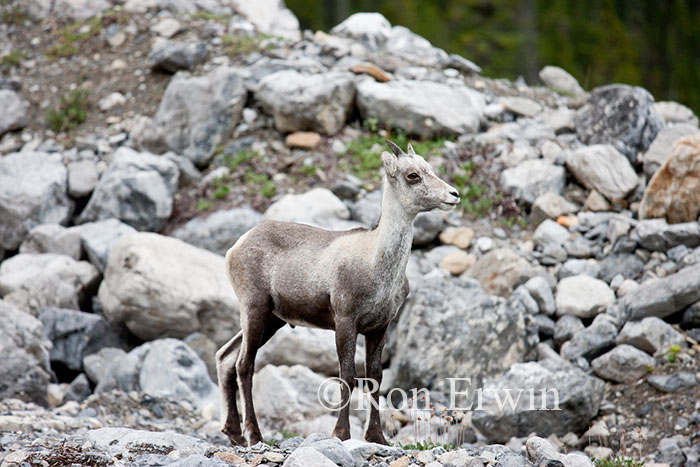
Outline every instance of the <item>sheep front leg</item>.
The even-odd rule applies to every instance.
[[[340,379],[345,383],[341,385],[341,398],[342,404],[334,431],[332,435],[342,440],[350,439],[350,426],[349,422],[350,398],[355,385],[356,372],[354,359],[356,350],[357,332],[356,327],[354,322],[339,323],[336,327],[336,344],[340,367]]]
[[[386,340],[387,328],[384,328],[365,334],[366,350],[366,360],[365,365],[367,377],[375,381],[376,384],[370,396],[374,399],[374,404],[370,404],[370,409],[369,420],[365,434],[366,441],[387,445],[388,444],[384,436],[381,425],[379,412],[377,408],[379,397],[379,390],[382,380],[382,365],[381,361],[383,348]]]

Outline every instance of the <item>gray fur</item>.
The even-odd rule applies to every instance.
[[[437,177],[430,165],[409,146],[407,155],[394,143],[386,141],[394,153],[382,152],[382,159],[386,174],[382,202],[382,213],[378,226],[371,230],[363,229],[336,232],[294,223],[267,221],[259,225],[240,238],[226,254],[227,272],[240,302],[241,331],[217,352],[217,369],[222,398],[222,415],[226,417],[223,430],[234,444],[244,444],[236,401],[236,391],[241,390],[244,413],[244,430],[251,445],[262,440],[252,403],[252,381],[256,351],[285,323],[335,330],[341,377],[352,391],[355,384],[354,354],[358,332],[365,336],[367,348],[366,375],[381,383],[381,355],[390,321],[394,317],[409,291],[405,270],[411,249],[413,220],[419,212],[437,209],[450,210],[460,201],[456,190]],[[377,410],[372,407],[365,438],[369,441],[385,444]],[[349,404],[345,404],[341,411],[333,434],[343,440],[350,437]],[[343,402],[349,400],[350,392],[343,388],[341,395]],[[378,400],[378,390],[371,395]]]

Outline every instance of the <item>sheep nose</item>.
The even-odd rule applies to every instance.
[[[459,198],[459,193],[456,191],[451,191],[450,193],[453,197],[458,198]]]

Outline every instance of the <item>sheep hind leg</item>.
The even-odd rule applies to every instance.
[[[236,367],[236,362],[238,358],[242,337],[242,332],[238,332],[234,337],[217,351],[216,356],[217,374],[221,400],[221,419],[223,423],[222,432],[226,434],[233,445],[245,445],[245,440],[241,432],[240,418],[237,406],[237,397],[238,387]]]
[[[238,384],[241,392],[244,414],[244,430],[248,440],[248,444],[252,446],[263,440],[262,434],[259,428],[253,404],[252,389],[252,382],[255,369],[255,359],[258,349],[265,343],[286,323],[272,314],[269,306],[265,304],[255,309],[256,313],[249,313],[244,320],[241,316],[242,336],[241,348],[236,365]]]

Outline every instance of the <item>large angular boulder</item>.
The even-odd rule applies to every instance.
[[[263,215],[249,208],[234,208],[229,210],[217,211],[205,218],[194,218],[173,232],[172,236],[191,244],[222,255],[244,234],[262,221]]]
[[[500,183],[504,190],[510,193],[516,198],[531,204],[540,196],[548,192],[561,193],[565,185],[566,172],[564,168],[554,164],[544,159],[534,159],[525,161],[514,167],[510,168],[503,171],[500,178]]]
[[[491,441],[505,443],[512,437],[524,437],[533,432],[545,437],[554,434],[561,436],[569,432],[583,430],[597,414],[604,395],[605,385],[602,380],[587,375],[584,371],[556,360],[550,359],[539,362],[516,363],[503,375],[486,379],[482,393],[480,410],[474,410],[472,420],[476,428]]]
[[[76,260],[81,260],[82,252],[80,237],[81,227],[78,226],[67,228],[59,224],[43,224],[35,227],[30,230],[27,236],[20,246],[19,252],[28,254],[51,253],[66,255],[71,257]]]
[[[646,151],[658,133],[666,125],[654,106],[654,100],[651,94],[643,88],[619,84],[612,84],[596,88],[592,91],[586,104],[576,113],[576,131],[579,139],[586,145],[599,144],[610,144],[629,159],[634,164],[637,160],[637,153]]]
[[[80,309],[86,299],[91,295],[99,280],[99,273],[96,268],[86,261],[76,261],[69,256],[45,253],[47,254],[21,254],[11,257],[0,264],[0,297],[25,311],[36,316],[43,307],[55,307],[75,309]]]
[[[651,355],[658,356],[668,351],[673,346],[686,347],[686,341],[684,336],[670,325],[661,319],[656,317],[647,317],[639,321],[630,321],[625,324],[618,335],[616,342],[619,344],[628,344],[637,348]]]
[[[598,357],[591,362],[591,366],[598,376],[607,380],[623,383],[632,383],[647,374],[650,367],[654,366],[654,359],[647,353],[627,344],[623,344],[617,346],[612,350]]]
[[[591,325],[584,329],[574,334],[571,339],[563,343],[560,352],[561,356],[571,361],[575,361],[582,357],[590,360],[606,352],[614,347],[616,337],[618,332],[616,324],[613,318],[606,314],[601,314],[596,317]]]
[[[102,221],[87,223],[80,226],[80,238],[82,246],[85,251],[90,262],[104,274],[109,253],[113,244],[122,236],[137,233],[136,229],[114,218],[110,218]]]
[[[623,199],[636,188],[638,181],[636,173],[627,158],[620,153],[611,145],[604,145],[584,146],[573,152],[566,160],[566,165],[569,171],[588,189],[595,190],[612,200]]]
[[[182,338],[196,331],[200,331],[221,346],[239,330],[238,303],[225,272],[225,261],[223,257],[173,238],[150,233],[138,233],[120,238],[112,247],[103,281],[100,286],[98,296],[107,319],[114,322],[125,323],[131,332],[141,339],[150,340],[162,337],[173,337]]]
[[[619,302],[620,308],[618,309],[620,324],[624,324],[628,320],[638,320],[650,316],[662,318],[672,314],[700,300],[700,263],[683,268],[676,273],[641,285],[635,289],[634,293],[626,294]]]
[[[278,130],[284,132],[311,130],[328,135],[333,135],[342,129],[352,110],[355,94],[355,86],[351,73],[334,72],[306,74],[293,70],[284,70],[265,76],[261,81],[254,96],[267,113],[273,116],[275,125]]]
[[[7,89],[0,89],[0,108],[4,109],[0,116],[0,136],[9,131],[20,129],[26,126],[28,122],[27,117],[27,105],[18,94],[11,90]]]
[[[246,0],[232,0],[230,3],[236,13],[240,15],[255,26],[259,33],[280,37],[294,41],[301,40],[301,32],[299,22],[294,13],[285,6],[284,0],[257,0],[253,2]]]
[[[50,223],[61,224],[67,223],[73,211],[73,203],[67,195],[67,171],[59,156],[38,152],[22,152],[8,155],[0,158],[0,227],[0,249],[15,250],[20,244],[31,228],[37,225]]]
[[[122,345],[119,335],[114,331],[104,317],[93,313],[87,313],[75,310],[49,307],[42,309],[38,317],[44,327],[45,334],[53,344],[50,355],[50,361],[60,363],[70,370],[79,371],[83,370],[83,358],[98,351],[104,347],[118,347]]]
[[[246,100],[247,90],[242,79],[234,68],[226,67],[219,67],[202,76],[194,77],[175,76],[167,87],[157,111],[153,118],[149,131],[142,135],[139,142],[143,148],[163,152],[168,149],[186,157],[199,166],[207,166],[216,149],[230,134],[240,120],[242,110]]]
[[[700,134],[700,130],[697,125],[681,124],[677,124],[672,126],[668,126],[662,129],[658,134],[644,155],[643,160],[643,166],[645,174],[650,178],[665,163],[671,153],[671,150],[676,142],[683,137]]]
[[[52,343],[44,336],[42,324],[39,320],[7,303],[0,299],[0,353],[2,357],[0,361],[0,399],[13,397],[47,406],[47,386],[51,377],[51,371],[49,363],[49,353]]]
[[[381,83],[371,80],[365,80],[357,85],[357,103],[363,119],[376,118],[381,126],[389,125],[393,128],[402,130],[426,138],[444,135],[458,135],[477,132],[484,118],[485,99],[481,93],[462,85],[454,86],[434,82],[406,80]]]
[[[637,238],[640,245],[647,250],[656,251],[666,251],[677,246],[682,245],[692,248],[700,245],[700,223],[691,221],[669,225],[664,219],[645,219],[638,222],[633,234]]]
[[[174,195],[178,185],[179,170],[176,164],[168,159],[148,153],[139,153],[127,147],[121,147],[114,153],[112,161],[100,179],[97,186],[79,219],[80,222],[84,222],[116,218],[139,230],[160,230],[172,213]]]
[[[391,369],[395,377],[394,386],[407,389],[424,387],[447,392],[451,383],[447,378],[468,375],[473,381],[505,370],[513,364],[524,360],[534,343],[529,337],[530,330],[525,313],[515,307],[507,306],[505,300],[488,294],[475,281],[435,278],[427,281],[418,289],[404,308],[396,328],[394,355],[391,364]]]
[[[700,214],[700,134],[679,139],[674,145],[669,156],[658,171],[654,174],[646,188],[639,209],[639,214],[641,219],[664,217],[669,223],[688,222],[697,221]]]
[[[101,381],[95,391],[99,392],[117,389],[124,391],[139,391],[158,397],[165,397],[188,402],[198,411],[205,411],[209,412],[217,406],[219,397],[217,388],[210,378],[206,366],[193,350],[180,340],[168,338],[146,343],[136,348],[114,363],[108,376]]]

